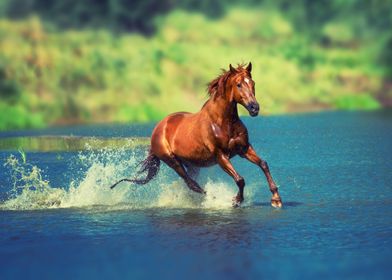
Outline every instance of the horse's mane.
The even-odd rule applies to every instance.
[[[226,83],[228,79],[231,75],[236,75],[232,71],[223,69],[221,69],[222,73],[208,84],[207,87],[207,92],[210,97],[214,96],[215,95],[223,95],[225,88]],[[238,64],[238,65],[235,72],[239,73],[247,70],[244,68],[245,64]]]

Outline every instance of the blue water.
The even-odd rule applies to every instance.
[[[156,180],[141,188],[123,184],[112,192],[106,188],[115,180],[134,173],[137,162],[145,156],[145,146],[133,149],[96,149],[89,147],[82,151],[26,152],[26,163],[18,151],[0,151],[0,279],[66,279],[107,278],[150,279],[154,278],[195,279],[205,278],[240,279],[294,279],[325,278],[388,279],[392,272],[392,111],[378,111],[374,112],[339,112],[291,116],[244,118],[250,134],[250,139],[257,152],[268,161],[284,202],[284,209],[278,210],[269,207],[270,195],[265,178],[257,168],[241,158],[234,159],[233,164],[246,181],[245,202],[241,208],[232,209],[230,200],[237,190],[230,177],[216,167],[203,170],[198,179],[209,194],[205,200],[187,190],[183,183],[164,165]],[[114,137],[149,136],[154,125],[138,126],[105,126],[56,128],[39,131],[8,132],[0,134],[0,140],[6,137],[40,135],[71,135]]]

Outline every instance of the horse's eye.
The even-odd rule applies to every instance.
[[[238,83],[237,86],[239,88],[241,88],[241,83]]]

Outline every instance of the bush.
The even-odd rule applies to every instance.
[[[6,101],[10,103],[16,103],[19,98],[21,94],[21,90],[19,85],[17,81],[12,79],[8,76],[6,67],[4,64],[0,63],[0,98],[4,101]]]
[[[199,13],[176,10],[156,20],[156,33],[149,37],[133,33],[111,33],[108,29],[58,30],[41,23],[41,18],[35,17],[20,21],[0,20],[0,47],[1,59],[4,63],[0,65],[0,94],[3,106],[13,117],[3,116],[1,128],[38,126],[42,124],[50,124],[71,122],[106,122],[115,121],[126,122],[155,121],[172,112],[179,111],[198,111],[207,98],[206,84],[220,73],[219,68],[227,69],[229,64],[252,62],[254,66],[252,74],[256,84],[257,97],[265,114],[287,113],[296,108],[311,108],[313,104],[319,108],[365,109],[378,108],[379,104],[374,97],[379,93],[384,77],[375,61],[379,42],[363,40],[353,47],[345,43],[331,44],[327,49],[309,34],[295,30],[294,25],[277,8],[261,7],[228,9],[220,18],[214,19]],[[334,33],[340,27],[332,21],[325,26],[325,35],[337,42],[352,41],[351,27],[343,35]],[[388,67],[390,42],[386,40],[382,57]]]
[[[364,93],[365,94],[355,95],[350,95],[339,97],[335,100],[335,106],[337,109],[352,110],[356,110],[360,109],[365,110],[372,110],[380,108],[380,103],[371,96],[371,95]]]
[[[1,118],[0,126],[0,130],[20,129],[25,128],[35,128],[44,127],[44,122],[41,114],[35,113],[31,113],[27,111],[23,107],[19,106],[11,106],[5,103],[0,102],[0,120]]]

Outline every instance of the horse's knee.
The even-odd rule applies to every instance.
[[[262,169],[264,170],[268,170],[269,168],[268,163],[266,161],[262,160],[261,160],[259,164]]]

